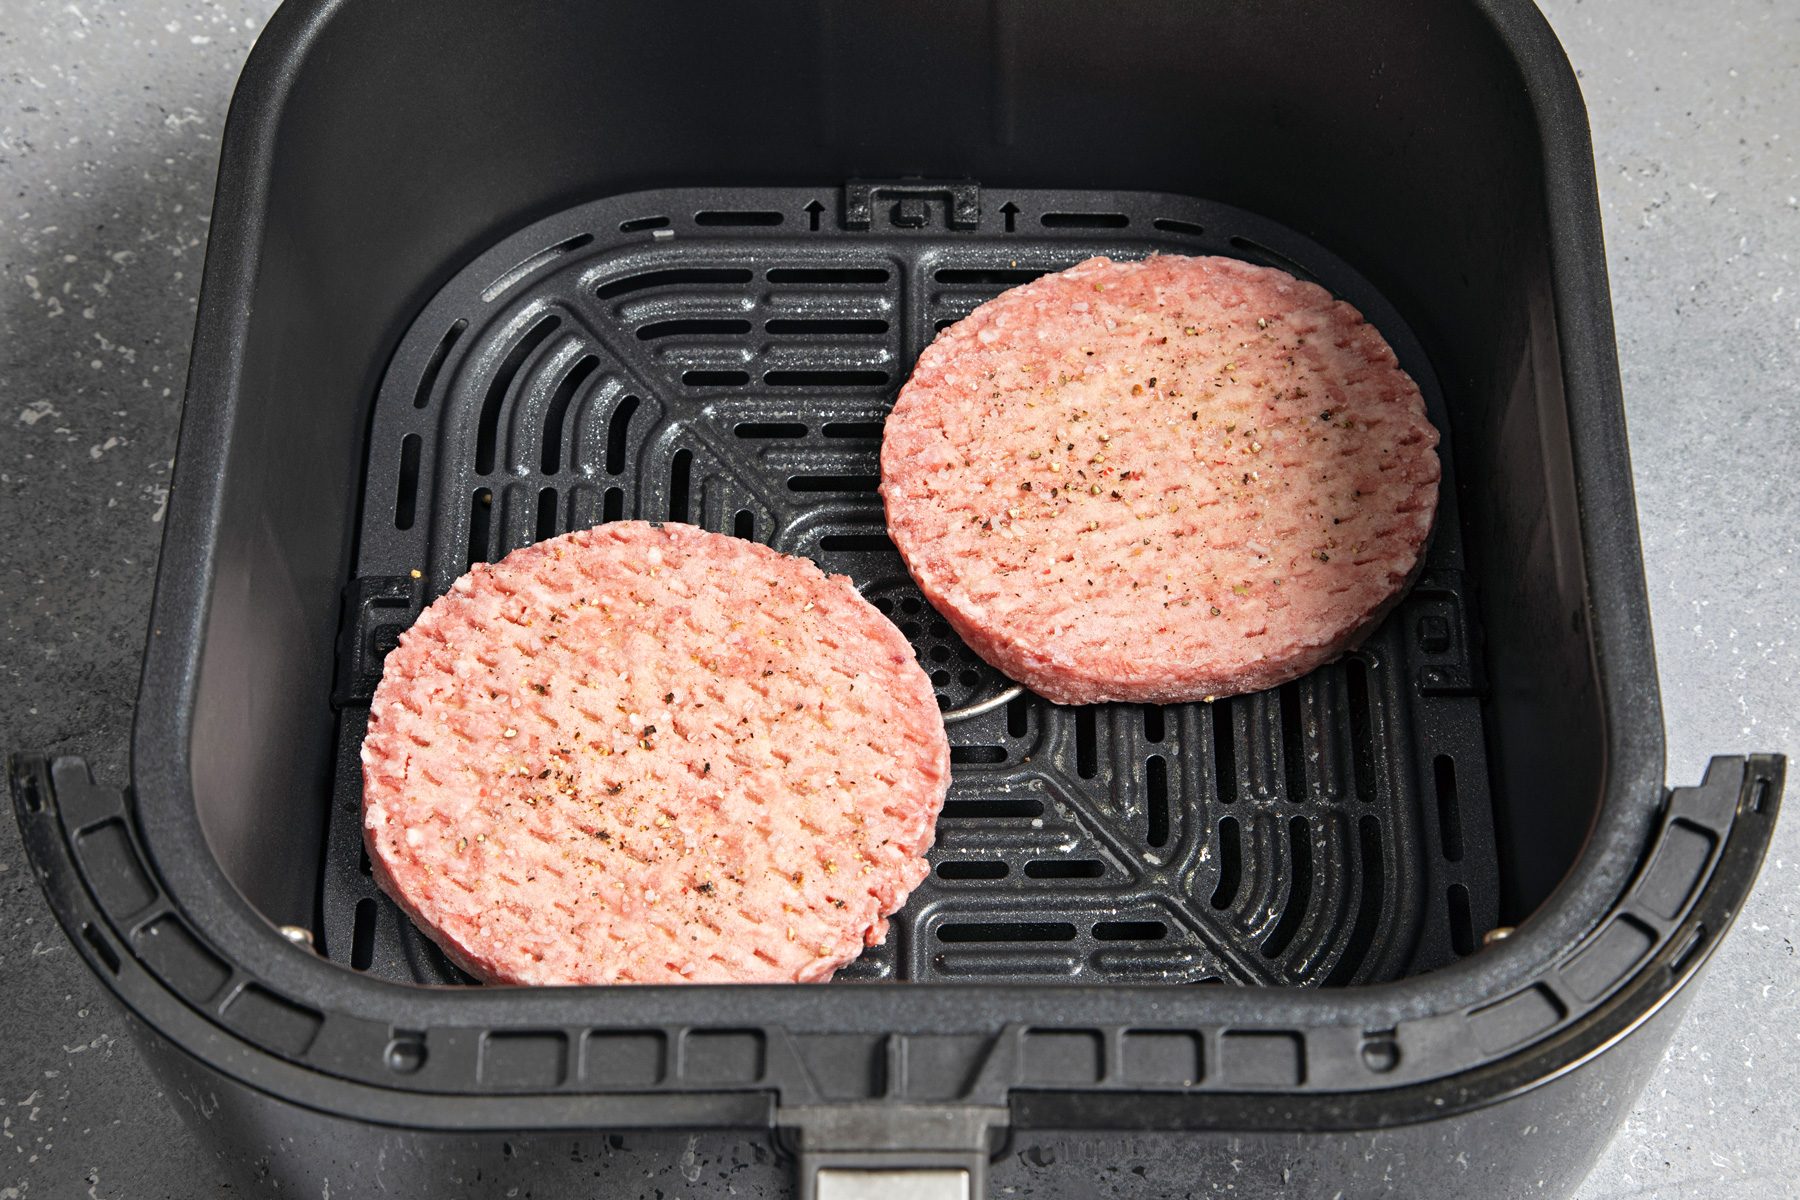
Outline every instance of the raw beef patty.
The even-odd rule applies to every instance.
[[[1383,339],[1352,307],[1283,272],[1230,259],[1159,256],[1125,264],[1098,257],[1002,294],[943,332],[923,353],[885,425],[881,487],[891,536],[922,589],[973,650],[1013,678],[1055,702],[1176,702],[1262,689],[1301,675],[1354,645],[1396,600],[1416,566],[1433,521],[1440,468],[1420,392]]]
[[[423,612],[386,660],[363,747],[365,836],[376,880],[454,961],[484,981],[539,984],[822,980],[885,935],[886,921],[921,879],[949,778],[947,742],[931,686],[902,635],[841,576],[828,577],[809,561],[689,526],[623,522],[557,537],[476,567]]]

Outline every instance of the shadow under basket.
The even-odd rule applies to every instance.
[[[1241,1192],[1324,1197],[1380,1191],[1403,1164],[1409,1193],[1467,1197],[1571,1192],[1659,1056],[1684,993],[1742,903],[1771,832],[1785,765],[1772,755],[1716,760],[1700,787],[1668,790],[1591,167],[1574,80],[1542,20],[1527,4],[1144,6],[885,4],[710,10],[677,5],[547,6],[528,23],[472,1],[419,10],[348,0],[284,6],[245,68],[228,131],[127,788],[97,785],[79,760],[16,755],[8,773],[27,846],[73,944],[130,1011],[169,1087],[227,1113],[203,1124],[252,1181],[430,1196],[477,1188],[654,1187],[813,1197],[1090,1196],[1102,1175],[1134,1171],[1137,1195],[1185,1194],[1228,1171]],[[926,880],[877,946],[823,987],[473,987],[372,883],[360,833],[360,744],[383,657],[422,608],[471,565],[564,531],[627,518],[679,521],[766,543],[846,575],[907,634],[946,711],[975,705],[1008,687],[925,603],[886,536],[876,487],[882,418],[924,344],[998,291],[1095,255],[1220,254],[1284,268],[1354,304],[1390,341],[1443,435],[1443,498],[1421,578],[1357,651],[1281,689],[1199,705],[1056,707],[1027,694],[951,725],[953,780]],[[1206,71],[1167,50],[1203,46]]]

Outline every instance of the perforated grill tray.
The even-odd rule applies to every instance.
[[[1441,395],[1420,347],[1389,305],[1347,265],[1296,233],[1226,207],[1164,195],[988,191],[978,206],[966,186],[849,187],[840,223],[836,190],[665,191],[608,199],[570,210],[511,237],[460,271],[425,308],[396,351],[374,404],[354,576],[346,594],[337,691],[340,715],[336,796],[320,875],[322,951],[332,959],[391,980],[468,983],[373,885],[361,846],[359,748],[382,656],[421,609],[472,564],[567,530],[628,517],[682,521],[760,541],[848,575],[909,637],[947,710],[975,703],[1007,686],[924,602],[885,535],[877,489],[880,423],[918,353],[937,331],[1004,289],[1093,255],[1222,254],[1280,266],[1355,304],[1390,341],[1447,438]],[[1465,602],[1451,450],[1445,440],[1443,499],[1424,574],[1406,600],[1358,652],[1280,689],[1205,705],[1056,707],[1029,694],[950,728],[954,780],[931,857],[935,869],[894,922],[891,938],[840,973],[839,979],[1321,984],[1368,983],[1426,971],[1471,952],[1495,921],[1496,869],[1470,604]]]

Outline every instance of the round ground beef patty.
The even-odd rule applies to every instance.
[[[536,984],[821,981],[885,935],[886,921],[921,879],[949,778],[947,741],[933,692],[904,637],[841,576],[828,577],[809,561],[685,525],[621,522],[554,538],[474,569],[425,610],[386,660],[363,747],[365,835],[375,879],[455,962],[484,981]]]
[[[1420,392],[1380,335],[1349,305],[1281,271],[1223,258],[1156,256],[1137,263],[1095,258],[1002,294],[943,332],[923,353],[885,425],[881,483],[890,534],[922,590],[977,654],[1047,698],[1060,703],[1185,701],[1262,689],[1297,677],[1354,645],[1396,600],[1417,565],[1433,520],[1440,469]]]

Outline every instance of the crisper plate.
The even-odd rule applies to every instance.
[[[469,983],[373,885],[361,846],[359,748],[382,656],[405,626],[471,564],[565,531],[623,517],[686,521],[807,556],[850,577],[909,637],[946,710],[969,705],[1008,687],[925,603],[886,536],[877,488],[880,424],[919,351],[939,330],[1003,289],[1094,255],[1223,254],[1284,267],[1354,303],[1389,339],[1446,437],[1439,523],[1418,586],[1359,651],[1279,689],[1204,705],[1057,707],[1029,694],[949,728],[954,776],[927,879],[894,921],[889,939],[838,974],[840,979],[1315,984],[1370,983],[1433,969],[1472,951],[1496,919],[1497,881],[1472,603],[1466,601],[1446,410],[1429,363],[1392,308],[1346,264],[1292,231],[1227,207],[1165,195],[1000,190],[912,182],[827,189],[678,190],[610,198],[571,209],[511,237],[458,272],[426,306],[397,349],[374,404],[353,581],[346,593],[340,661],[337,789],[321,872],[320,950],[334,961],[402,982]]]

